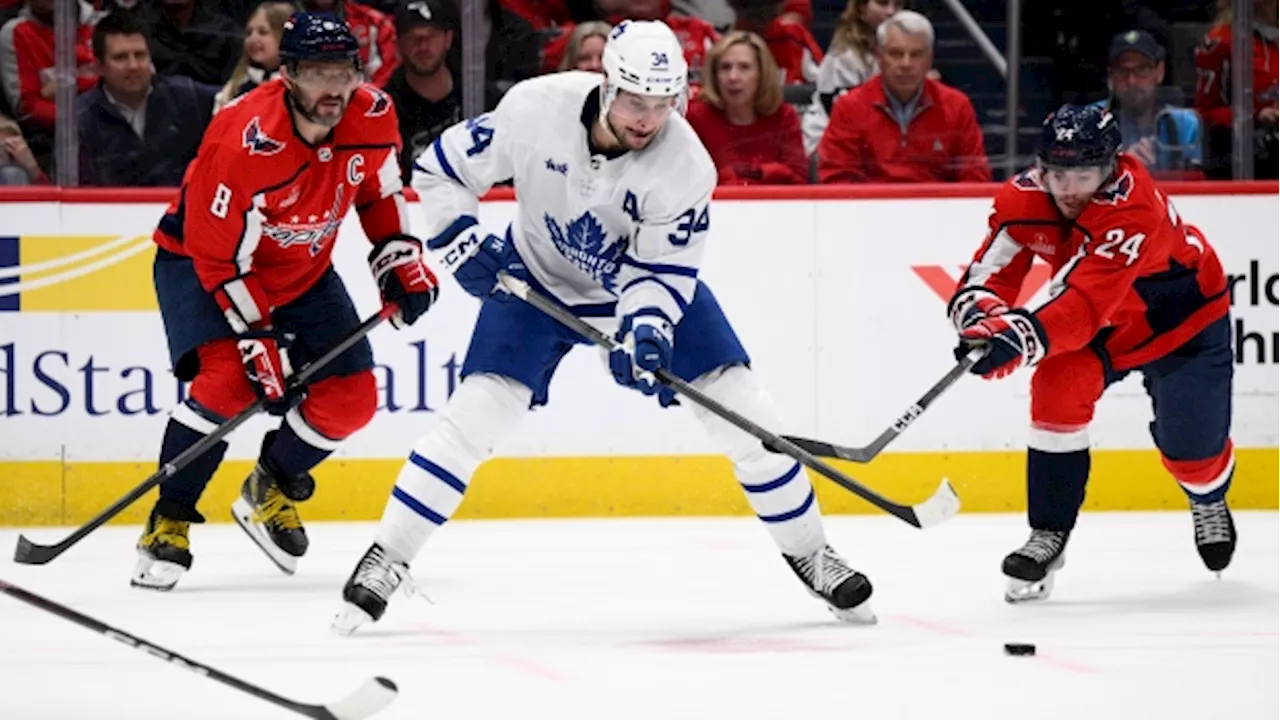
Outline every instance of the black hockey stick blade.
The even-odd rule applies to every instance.
[[[974,348],[906,410],[870,444],[864,447],[843,447],[824,441],[788,435],[782,437],[815,456],[839,459],[864,464],[870,462],[924,413],[927,408],[945,391],[968,372],[986,353],[986,346]],[[782,452],[766,442],[764,447],[773,452]]]
[[[119,500],[56,544],[50,545],[36,544],[20,534],[15,548],[14,561],[19,564],[44,565],[56,558],[99,527],[109,521],[148,492],[201,456],[237,428],[261,411],[266,403],[259,399],[173,459]],[[383,305],[378,313],[365,320],[359,327],[328,351],[299,371],[290,382],[294,385],[304,385],[323,368],[364,338],[377,326],[394,315],[398,308],[393,304]]]
[[[363,720],[382,710],[396,698],[398,690],[393,681],[383,677],[376,677],[368,680],[349,696],[331,704],[315,705],[297,702],[146,641],[39,595],[0,580],[0,592],[36,608],[50,613],[178,667],[221,683],[300,715],[318,720]]]
[[[960,500],[946,479],[930,498],[917,505],[906,506],[895,503],[883,497],[815,457],[807,451],[761,427],[747,418],[726,407],[675,375],[664,369],[659,369],[655,374],[657,380],[681,395],[762,442],[768,447],[775,447],[785,454],[884,511],[915,527],[922,528],[937,524],[959,512]],[[500,285],[512,294],[535,307],[598,346],[611,350],[616,347],[615,341],[555,302],[535,291],[525,282],[501,273],[499,279]]]

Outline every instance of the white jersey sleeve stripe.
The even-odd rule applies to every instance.
[[[970,267],[968,280],[964,284],[968,286],[982,286],[1003,269],[1010,264],[1023,248],[1020,244],[1013,240],[1005,229],[1001,228],[982,257]]]

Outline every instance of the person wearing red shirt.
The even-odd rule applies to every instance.
[[[715,44],[708,55],[705,75],[707,82],[698,98],[691,101],[686,117],[705,146],[718,170],[718,184],[802,184],[807,182],[808,170],[802,144],[798,115],[792,106],[782,103],[782,85],[779,71],[763,39],[754,33],[733,30]]]
[[[284,416],[278,428],[267,433],[257,462],[231,509],[236,521],[282,571],[291,575],[310,545],[295,505],[311,497],[316,482],[309,472],[374,417],[378,402],[372,348],[364,337],[319,370],[303,391],[292,384],[292,375],[351,335],[362,321],[331,260],[339,225],[353,207],[372,246],[368,262],[383,301],[398,306],[390,323],[403,329],[431,307],[438,291],[435,278],[422,259],[422,243],[410,235],[397,158],[402,143],[392,98],[360,79],[357,41],[346,24],[335,15],[300,12],[286,23],[281,41],[282,74],[228,104],[213,119],[179,192],[155,230],[154,286],[176,378],[191,382],[188,397],[171,413],[161,445],[160,464],[169,463],[261,398],[270,414]],[[164,480],[138,547],[139,559],[132,586],[169,591],[192,564],[188,526],[205,521],[196,506],[229,446],[223,440]]]
[[[1219,0],[1219,13],[1217,21],[1194,52],[1197,76],[1195,107],[1209,129],[1209,150],[1206,165],[1213,165],[1208,175],[1230,177],[1231,136],[1232,132],[1231,67],[1233,17],[1230,0]],[[1270,138],[1270,146],[1274,148],[1280,111],[1280,54],[1277,43],[1278,1],[1274,0],[1254,0],[1254,24],[1252,30],[1252,89],[1255,133]],[[1268,159],[1256,158],[1256,177],[1276,177],[1276,158],[1273,153]]]
[[[0,33],[0,65],[5,93],[18,121],[29,130],[53,131],[56,113],[54,96],[56,85],[53,74],[55,64],[53,19],[55,0],[29,0],[18,17],[5,24]],[[77,86],[79,92],[84,92],[96,86],[97,78],[91,44],[92,26],[96,13],[88,3],[79,2],[80,23],[78,27],[75,52],[78,67]]]
[[[1045,120],[1035,166],[1008,180],[994,198],[987,233],[948,305],[948,314],[961,339],[954,354],[962,358],[978,346],[987,350],[970,371],[990,380],[1008,377],[1021,367],[1032,367],[1026,486],[1030,539],[1003,560],[1009,603],[1047,598],[1084,500],[1090,469],[1090,424],[1105,389],[1134,372],[1141,373],[1155,416],[1148,426],[1164,465],[1190,501],[1196,548],[1208,570],[1221,573],[1231,561],[1237,538],[1227,500],[1235,462],[1230,435],[1233,359],[1228,280],[1215,250],[1199,229],[1185,222],[1137,157],[1118,151],[1123,137],[1116,117],[1098,105],[1065,105]],[[1047,301],[1032,309],[1013,306],[1035,258],[1048,263],[1054,273]]]
[[[791,84],[814,82],[817,78],[818,68],[824,57],[821,47],[813,37],[805,25],[796,21],[796,15],[782,2],[774,0],[731,0],[737,13],[736,28],[756,32],[762,37],[784,75],[784,83]]]
[[[932,64],[934,32],[928,19],[914,11],[902,11],[883,21],[877,30],[877,58],[882,73],[839,98],[833,105],[830,121],[817,149],[819,182],[826,183],[877,182],[988,182],[992,180],[980,129],[971,102],[965,94],[927,76]]]

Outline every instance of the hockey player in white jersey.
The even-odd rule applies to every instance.
[[[458,509],[474,471],[527,410],[547,402],[550,379],[563,355],[586,340],[498,287],[498,272],[519,277],[582,317],[606,324],[626,349],[613,352],[607,361],[616,381],[672,405],[673,393],[654,382],[653,371],[664,367],[721,403],[767,427],[781,424],[771,398],[749,368],[749,358],[708,287],[698,277],[717,174],[708,154],[682,115],[686,95],[687,67],[676,35],[662,22],[624,21],[612,31],[603,54],[604,75],[569,71],[527,80],[512,87],[494,111],[451,127],[417,159],[413,183],[429,216],[428,244],[464,288],[483,302],[462,371],[463,379],[434,428],[417,442],[398,476],[373,543],[343,587],[344,605],[333,626],[344,635],[379,617],[425,543]],[[842,621],[875,622],[868,602],[872,585],[827,544],[817,500],[807,475],[793,459],[764,450],[761,443],[701,408],[692,406],[715,444],[730,457],[749,503],[766,526],[791,569]],[[490,235],[478,223],[478,197],[505,178],[513,178],[518,200],[517,218],[509,228]]]

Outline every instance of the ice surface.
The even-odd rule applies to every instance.
[[[333,702],[375,674],[396,680],[402,694],[379,718],[449,719],[868,718],[1276,718],[1278,713],[1278,528],[1276,512],[1237,512],[1241,540],[1234,563],[1219,580],[1204,568],[1194,550],[1189,513],[1087,513],[1080,521],[1052,599],[1040,605],[1006,605],[999,560],[1027,536],[1020,515],[964,515],[925,532],[881,516],[828,517],[828,539],[875,583],[876,627],[838,625],[789,572],[759,522],[749,518],[636,520],[454,522],[437,534],[413,568],[430,601],[397,595],[383,621],[347,639],[327,632],[345,579],[373,536],[373,524],[310,524],[311,550],[294,577],[283,576],[233,524],[195,526],[193,533],[194,568],[171,594],[129,588],[138,528],[108,526],[45,567],[16,566],[9,559],[18,531],[0,528],[0,577],[177,652],[305,703]],[[0,719],[13,720],[128,718],[288,718],[291,714],[0,595]],[[1006,657],[1004,642],[1036,643],[1036,657]],[[68,529],[24,529],[36,542],[54,542]]]

